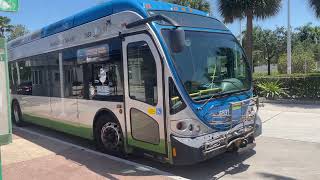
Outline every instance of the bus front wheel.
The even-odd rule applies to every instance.
[[[13,101],[12,106],[12,120],[15,125],[19,126],[23,126],[22,115],[21,109],[19,103],[17,101]]]
[[[112,120],[109,120],[108,116],[103,115],[98,118],[97,123],[95,127],[95,137],[96,143],[99,149],[103,152],[114,155],[123,156],[124,154],[124,145],[123,134],[121,128],[121,126],[116,122]]]

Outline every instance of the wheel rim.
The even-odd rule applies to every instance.
[[[16,104],[14,107],[14,115],[15,121],[16,123],[20,122],[20,118],[18,110],[18,106]]]
[[[102,142],[106,149],[113,150],[115,150],[119,148],[121,144],[122,139],[121,138],[121,132],[118,125],[114,123],[107,123],[102,127],[101,132],[101,138]]]

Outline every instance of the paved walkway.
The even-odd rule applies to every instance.
[[[177,178],[172,175],[153,168],[112,157],[110,158],[106,155],[79,148],[75,146],[43,137],[18,130],[17,134],[21,134],[23,138],[14,134],[13,143],[1,148],[3,160],[3,180],[50,180],[69,179],[86,180],[91,179],[145,179],[166,179]]]
[[[320,143],[320,105],[310,105],[288,104],[266,104],[259,113],[263,124],[263,136],[268,137],[282,138],[283,139],[294,140],[310,142]]]

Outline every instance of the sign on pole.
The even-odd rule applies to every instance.
[[[3,145],[7,144],[12,141],[11,140],[11,116],[10,111],[11,111],[9,91],[8,72],[7,59],[6,46],[6,42],[5,38],[0,38],[0,146]]]
[[[14,12],[18,10],[19,6],[19,2],[18,1],[20,0],[0,0],[0,11],[9,11]]]

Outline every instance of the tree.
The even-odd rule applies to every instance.
[[[268,68],[268,75],[271,75],[271,65],[272,59],[274,62],[277,58],[278,54],[284,50],[286,46],[286,38],[284,33],[283,32],[283,28],[278,28],[274,31],[270,30],[265,30],[260,27],[256,27],[253,29],[254,53],[253,59],[255,63],[258,60],[254,58],[257,58],[262,59],[266,61]]]
[[[210,3],[206,0],[167,0],[168,2],[180,5],[189,7],[195,9],[202,10],[200,11],[210,12]]]
[[[314,56],[314,52],[309,48],[304,46],[303,43],[299,43],[294,47],[292,55],[292,72],[295,73],[307,73],[314,72],[315,70],[316,64]],[[288,55],[284,54],[280,56],[280,57],[278,65],[278,71],[283,74],[285,74],[287,70],[287,56]]]
[[[253,54],[253,18],[264,19],[276,15],[280,11],[281,7],[281,0],[219,0],[219,9],[226,23],[232,23],[235,19],[239,19],[246,18],[247,20],[247,37],[245,45],[246,52],[250,62],[252,62]]]
[[[3,16],[0,16],[0,37],[5,37],[5,35],[6,33],[11,31],[13,26],[10,24],[11,20],[7,17]]]
[[[320,1],[318,0],[309,0],[309,2],[310,6],[314,9],[317,17],[320,18]]]
[[[19,24],[14,26],[13,27],[11,31],[10,33],[9,31],[8,39],[9,41],[17,38],[24,35],[29,33],[29,31],[26,27],[26,26]]]
[[[305,25],[298,28],[296,28],[297,32],[296,35],[300,42],[308,41],[310,43],[314,43],[318,44],[320,41],[320,27],[314,26],[312,26],[312,23],[309,23]]]

